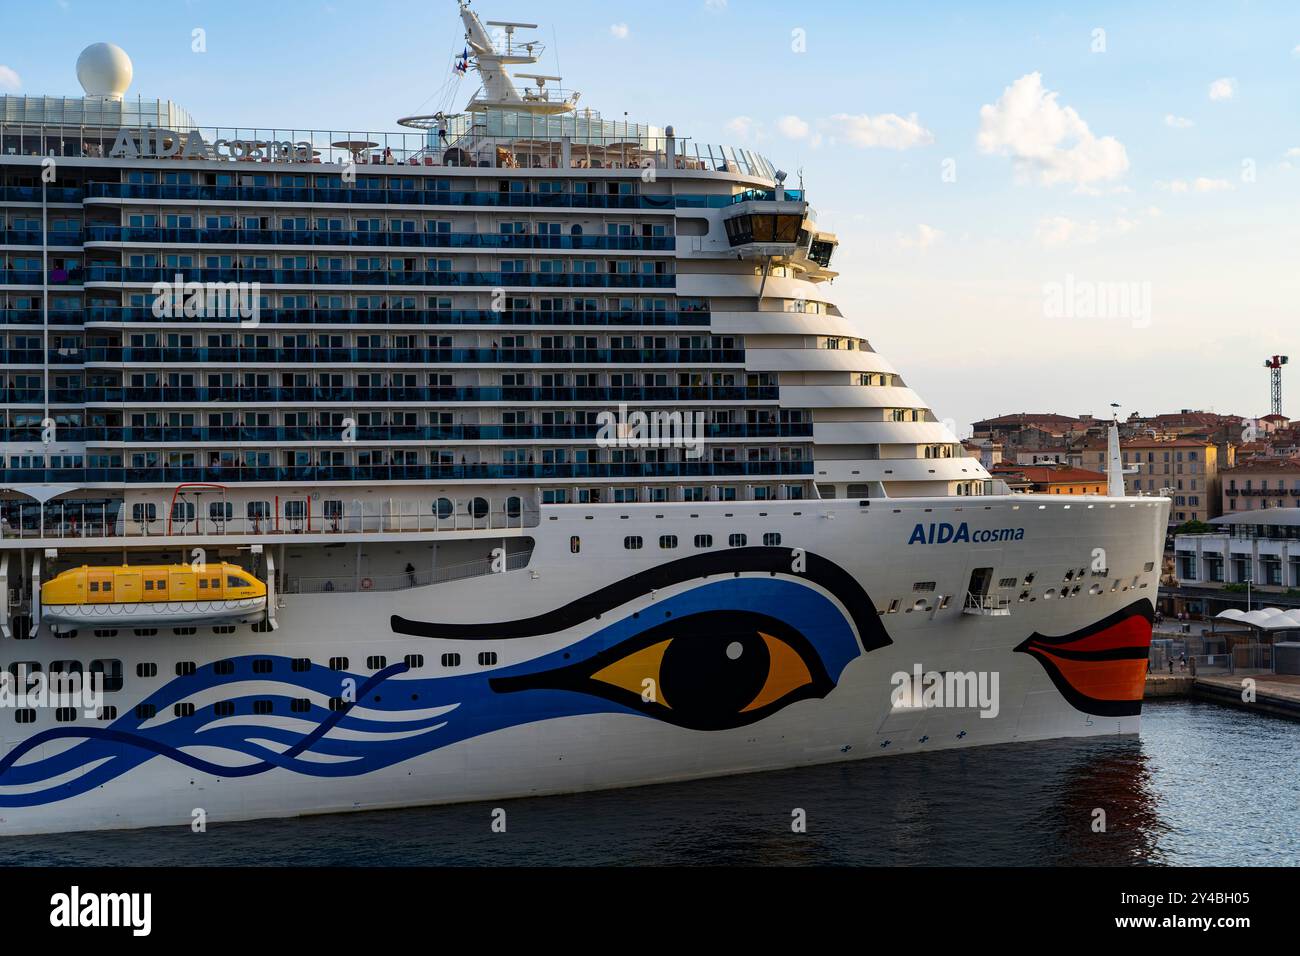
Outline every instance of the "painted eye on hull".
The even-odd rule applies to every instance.
[[[813,646],[802,634],[776,618],[748,611],[704,612],[663,622],[584,661],[551,671],[493,680],[493,688],[501,692],[544,688],[570,690],[598,696],[633,708],[658,719],[696,730],[728,729],[752,723],[797,700],[825,696],[833,686]]]

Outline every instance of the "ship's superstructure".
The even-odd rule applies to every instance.
[[[470,772],[449,788],[437,749],[487,746],[460,731],[380,760],[347,744],[377,730],[381,683],[412,688],[403,734],[443,726],[438,716],[458,707],[499,738],[526,721],[486,702],[552,701],[548,717],[660,716],[642,683],[661,684],[669,728],[720,731],[705,744],[644,768],[600,770],[601,753],[582,743],[591,787],[836,758],[829,740],[879,732],[845,711],[828,725],[802,709],[799,757],[774,744],[747,758],[727,749],[728,731],[803,699],[824,707],[845,670],[895,645],[891,626],[965,627],[953,647],[1008,650],[1033,632],[1007,623],[1017,602],[1025,619],[1057,606],[1072,640],[1098,620],[1119,649],[1139,647],[1163,517],[1162,501],[1029,505],[1008,498],[833,299],[837,239],[771,161],[748,150],[699,144],[665,128],[604,119],[552,75],[510,72],[540,59],[526,23],[482,21],[464,3],[465,49],[455,68],[483,80],[462,113],[404,117],[401,133],[205,128],[170,101],[129,100],[130,63],[117,48],[97,43],[77,65],[86,98],[0,96],[0,314],[3,318],[0,666],[21,684],[35,673],[111,674],[109,699],[87,716],[71,707],[0,712],[0,816],[23,830],[172,822],[191,795],[179,783],[154,803],[121,808],[122,795],[197,770],[215,792],[221,776],[333,778],[336,791],[243,783],[231,815],[252,816],[571,789],[582,785],[533,765],[507,780]],[[645,598],[673,603],[698,655],[736,627],[724,658],[765,661],[792,683],[783,691],[759,680],[747,707],[725,714],[694,685],[717,664],[644,642],[633,666],[615,661],[608,617]],[[1085,712],[1133,719],[1131,671],[1072,685],[1078,654],[1051,657],[1052,640],[1037,632],[1014,659],[1051,699],[995,739],[1093,732],[1058,718],[1083,698],[1119,701]],[[166,586],[109,620],[89,586],[138,564]],[[211,561],[252,590],[184,612]],[[61,571],[85,599],[43,607],[42,594]],[[259,695],[255,685],[284,670],[302,696]],[[262,769],[235,773],[215,756],[224,746]],[[1109,554],[1081,562],[1071,534]],[[445,782],[431,792],[415,785],[426,772]],[[1070,571],[1046,593],[1040,574]],[[357,674],[351,699],[332,685]],[[234,733],[241,714],[263,731]]]

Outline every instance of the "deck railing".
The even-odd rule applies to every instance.
[[[646,135],[639,129],[598,133],[588,126],[570,135],[543,129],[489,130],[478,124],[459,131],[449,125],[444,138],[437,130],[401,132],[218,127],[191,127],[172,129],[0,122],[0,156],[54,157],[189,160],[218,160],[237,165],[278,163],[311,167],[317,165],[530,168],[669,168],[723,172],[772,179],[777,169],[766,157],[745,148],[700,143],[664,135]],[[118,136],[125,129],[129,134],[148,133],[147,140],[136,137],[128,148]]]
[[[372,577],[352,576],[288,576],[282,588],[282,593],[292,594],[353,593],[370,591],[390,592],[523,569],[528,566],[533,553],[531,549],[504,556],[503,562],[490,558],[426,570]]]

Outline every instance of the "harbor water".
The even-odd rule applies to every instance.
[[[24,837],[0,840],[0,865],[308,865],[407,866],[440,865],[1175,865],[1243,866],[1294,865],[1300,858],[1300,835],[1294,825],[1300,804],[1300,723],[1177,699],[1146,704],[1141,736],[1054,741],[900,756],[679,784],[538,799],[226,824],[211,820],[205,833],[178,828]]]

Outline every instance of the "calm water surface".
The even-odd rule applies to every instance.
[[[0,841],[0,865],[645,865],[739,864],[901,865],[1297,865],[1300,861],[1300,723],[1177,700],[1146,705],[1142,736],[1015,745],[876,759],[813,768],[592,794],[506,802],[508,833],[490,832],[492,803],[219,825],[198,836],[183,828],[15,838]],[[807,833],[791,833],[791,809],[807,811]],[[1107,833],[1092,832],[1093,809],[1106,811]]]

